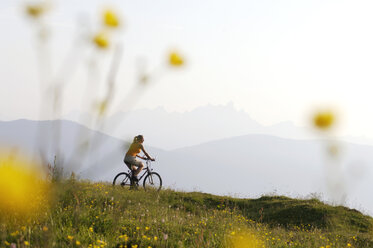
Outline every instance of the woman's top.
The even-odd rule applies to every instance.
[[[132,143],[129,148],[129,149],[126,154],[126,155],[135,157],[135,156],[141,152],[142,144],[140,143]]]

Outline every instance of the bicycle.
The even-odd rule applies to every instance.
[[[153,170],[151,167],[151,162],[149,159],[145,159],[146,161],[146,167],[141,171],[145,172],[139,177],[137,181],[132,179],[134,178],[132,176],[134,171],[130,170],[126,171],[128,172],[121,172],[116,175],[113,181],[113,186],[118,185],[120,185],[122,188],[137,189],[139,185],[140,180],[144,177],[143,186],[145,190],[154,190],[158,191],[161,189],[162,185],[162,180],[160,176],[157,172],[153,172]]]

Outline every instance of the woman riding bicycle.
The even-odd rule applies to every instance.
[[[145,141],[142,135],[137,135],[136,137],[135,135],[133,142],[130,146],[126,154],[124,159],[124,163],[129,167],[129,169],[133,171],[133,179],[138,180],[137,176],[141,171],[143,169],[144,165],[141,161],[136,158],[140,158],[145,160],[148,159],[152,161],[156,160],[150,156],[145,150],[143,145],[141,144]],[[138,155],[142,150],[146,157],[143,157]]]

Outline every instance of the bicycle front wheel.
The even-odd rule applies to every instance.
[[[144,189],[147,190],[153,190],[158,191],[161,189],[162,185],[162,180],[159,174],[155,172],[150,172],[145,178],[143,184]]]
[[[131,182],[130,177],[128,173],[123,172],[118,174],[117,174],[113,181],[113,186],[120,186],[124,188],[128,188],[129,189],[131,185]]]

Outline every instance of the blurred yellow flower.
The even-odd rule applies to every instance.
[[[339,147],[337,145],[333,144],[331,145],[329,145],[328,150],[327,149],[329,155],[332,156],[337,157],[335,156],[339,156],[338,155],[340,151],[339,152]]]
[[[47,205],[47,183],[43,180],[43,176],[35,163],[19,156],[15,155],[4,155],[0,154],[0,211],[9,214],[35,214],[42,210],[42,207]]]
[[[70,235],[69,235],[66,237],[70,240],[74,239],[74,237]]]
[[[111,27],[118,27],[119,25],[119,19],[116,13],[111,10],[106,10],[103,15],[104,18],[103,19],[105,25]]]
[[[79,246],[81,244],[80,241],[76,241],[76,245]]]
[[[26,7],[26,11],[29,16],[34,18],[38,18],[45,12],[45,8],[46,9],[44,4],[38,3],[40,4],[27,5]]]
[[[48,227],[44,226],[43,229],[44,232],[48,231]]]
[[[184,61],[180,54],[177,53],[177,52],[174,52],[170,53],[169,57],[169,61],[170,65],[177,67],[182,66],[184,63]]]
[[[107,34],[103,32],[101,32],[99,33],[93,37],[93,42],[100,48],[104,49],[108,47],[109,45],[109,39]]]
[[[248,229],[235,233],[237,232],[231,232],[235,234],[229,235],[228,236],[228,240],[227,240],[230,248],[265,248],[265,245],[263,241],[258,238],[255,234],[255,233]]]
[[[31,244],[27,241],[24,241],[24,243],[27,247],[28,246]]]
[[[316,127],[323,130],[329,129],[334,123],[335,119],[335,116],[332,111],[321,111],[323,112],[318,112],[318,113],[314,115],[313,121],[315,126]]]

